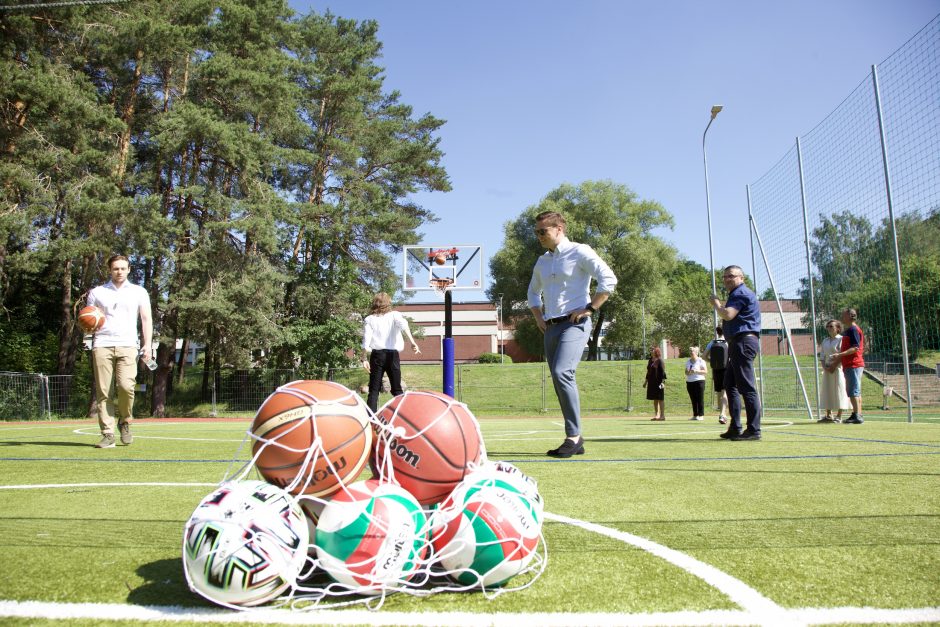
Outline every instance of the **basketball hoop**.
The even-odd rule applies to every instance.
[[[440,278],[434,277],[429,279],[429,285],[442,296],[447,292],[454,283],[454,279],[447,277]]]

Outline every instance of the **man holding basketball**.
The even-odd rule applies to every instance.
[[[151,356],[152,320],[149,294],[143,287],[128,282],[129,265],[128,258],[122,255],[115,255],[107,259],[111,281],[90,290],[86,304],[97,306],[105,315],[104,325],[95,333],[92,351],[95,377],[99,424],[103,438],[95,446],[99,448],[111,448],[115,447],[113,408],[115,403],[109,398],[113,380],[117,389],[118,426],[122,444],[130,445],[133,440],[130,429],[132,418],[138,358]],[[137,318],[140,318],[143,342],[139,349]]]
[[[580,403],[575,374],[591,329],[591,316],[608,298],[617,284],[617,278],[609,267],[590,246],[571,242],[566,236],[566,221],[560,213],[548,211],[536,215],[535,231],[540,244],[548,250],[536,262],[528,290],[528,303],[539,329],[544,333],[545,355],[564,417],[566,438],[560,446],[547,452],[550,457],[565,458],[585,453],[580,422]],[[593,297],[589,292],[592,278],[598,282]]]

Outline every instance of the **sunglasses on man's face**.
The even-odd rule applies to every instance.
[[[542,228],[537,228],[535,229],[535,233],[539,236],[543,236],[547,234],[550,228],[556,228],[554,227],[546,227]]]

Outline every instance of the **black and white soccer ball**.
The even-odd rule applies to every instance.
[[[236,608],[260,605],[276,598],[295,582],[305,563],[309,541],[307,524],[301,508],[289,493],[267,482],[251,480],[225,483],[201,501],[184,527],[183,556],[184,572],[191,590],[217,604]]]

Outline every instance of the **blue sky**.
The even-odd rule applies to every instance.
[[[447,121],[440,134],[453,192],[417,195],[416,200],[432,210],[441,220],[423,228],[424,244],[483,244],[487,258],[502,245],[503,225],[560,184],[605,178],[629,186],[642,198],[659,201],[675,217],[675,229],[656,232],[686,257],[709,267],[702,138],[713,103],[725,106],[707,134],[715,265],[751,265],[745,186],[757,180],[868,76],[872,64],[880,63],[940,12],[940,0],[821,0],[697,2],[690,0],[651,2],[588,0],[580,2],[399,0],[290,0],[300,14],[312,10],[379,22],[387,90],[398,90],[418,115],[428,112]]]

